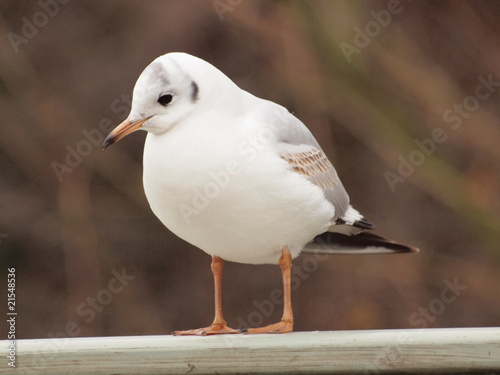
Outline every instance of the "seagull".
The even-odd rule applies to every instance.
[[[166,227],[177,236],[212,256],[211,269],[214,277],[215,315],[213,323],[208,327],[173,332],[174,335],[190,335],[284,333],[293,331],[293,315],[291,299],[291,278],[292,260],[301,253],[326,254],[415,253],[416,248],[398,243],[372,233],[374,225],[350,205],[349,197],[334,167],[308,128],[285,108],[271,101],[259,98],[240,88],[220,70],[204,60],[186,53],[172,52],[159,57],[146,67],[135,84],[130,115],[108,135],[103,144],[104,149],[136,130],[147,131],[143,162],[143,181],[145,194],[153,212]],[[223,317],[221,298],[221,281],[224,260],[249,264],[278,264],[282,273],[284,300],[283,317],[278,323],[244,330],[230,328]]]

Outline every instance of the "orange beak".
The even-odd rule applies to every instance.
[[[149,117],[144,119],[133,122],[131,122],[128,118],[116,127],[106,138],[103,143],[102,148],[103,150],[112,144],[117,142],[129,134],[141,128],[143,124],[152,117]]]

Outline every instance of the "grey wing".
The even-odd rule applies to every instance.
[[[312,134],[303,123],[284,108],[277,105],[274,109],[273,126],[277,132],[277,139],[279,147],[279,156],[288,162],[290,166],[294,171],[303,175],[323,190],[325,197],[335,208],[335,215],[333,219],[341,218],[345,213],[349,206],[349,197],[334,167],[325,154]]]

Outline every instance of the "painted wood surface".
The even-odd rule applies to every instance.
[[[0,368],[0,374],[173,374],[183,373],[202,374],[251,373],[346,373],[369,374],[394,373],[443,373],[447,372],[464,373],[481,370],[487,374],[500,373],[500,328],[454,328],[450,329],[431,329],[356,331],[300,332],[278,335],[231,335],[196,337],[150,336],[16,340],[16,369],[8,367],[5,355]],[[1,341],[0,346],[7,347],[7,341]]]

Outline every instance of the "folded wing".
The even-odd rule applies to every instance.
[[[334,206],[335,212],[331,225],[327,232],[318,235],[304,247],[303,253],[340,254],[361,254],[402,253],[419,252],[417,248],[401,244],[367,231],[376,227],[349,204],[349,197],[333,165],[328,159],[312,134],[303,123],[281,106],[276,106],[271,126],[278,130],[279,156],[287,162],[292,170],[304,176],[314,184],[322,189],[326,199]]]

